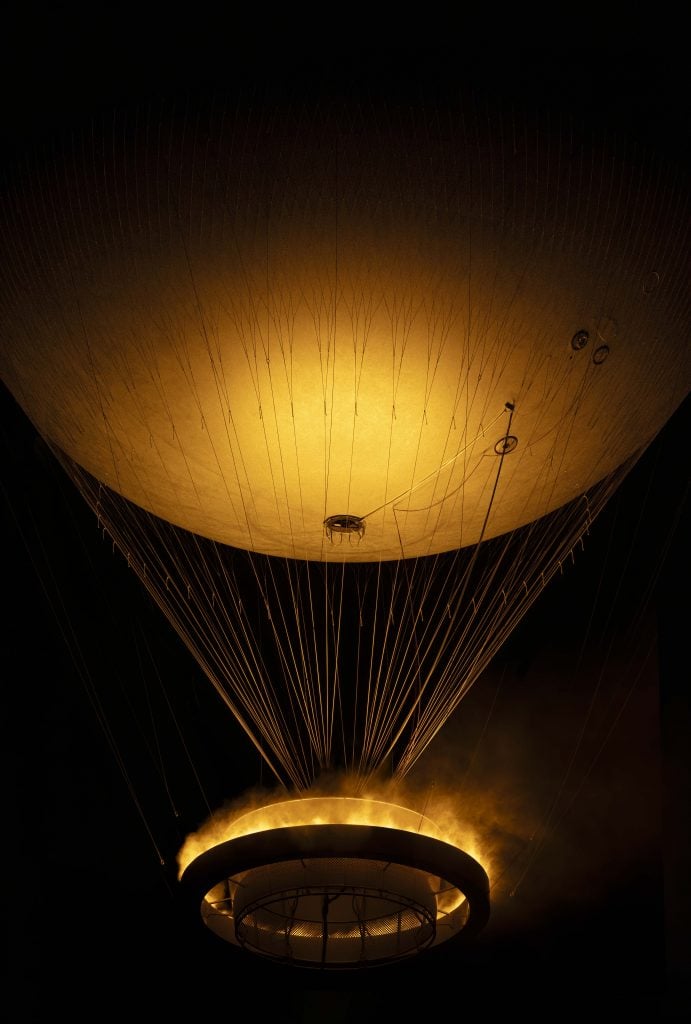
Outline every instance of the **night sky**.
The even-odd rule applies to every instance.
[[[125,1012],[157,1019],[245,1014],[288,1021],[415,1020],[422,1014],[506,1011],[559,1020],[579,1012],[644,1012],[654,1021],[688,1006],[688,833],[687,599],[682,586],[688,573],[688,400],[646,453],[586,538],[584,550],[544,594],[423,759],[416,782],[433,818],[435,791],[452,788],[501,850],[495,912],[474,948],[336,980],[246,959],[210,936],[181,900],[174,861],[180,842],[206,815],[192,763],[212,809],[269,779],[258,756],[111,544],[14,401],[2,391],[4,606],[3,740],[7,861],[2,896],[8,937],[6,998],[21,1000],[11,1020],[48,1020],[58,1010],[74,1020],[97,1020]],[[281,25],[267,44],[256,27],[143,25],[120,14],[98,25],[56,15],[32,31],[16,18],[4,38],[2,106],[6,163],[36,142],[100,112],[150,96],[290,90],[307,96],[390,91],[396,97],[476,85],[593,117],[681,161],[689,129],[682,89],[684,55],[632,28],[594,42],[590,33],[548,47],[546,38],[498,43],[475,26],[447,26],[457,45],[437,45],[389,35],[367,48],[352,27],[338,45],[315,36],[281,48]]]

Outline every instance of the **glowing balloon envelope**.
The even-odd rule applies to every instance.
[[[39,430],[92,475],[156,516],[227,545],[304,560],[378,561],[447,551],[507,532],[560,507],[612,472],[653,437],[687,391],[687,316],[679,193],[641,167],[563,135],[498,117],[489,130],[480,114],[448,111],[432,123],[425,113],[373,114],[204,119],[176,134],[166,121],[114,130],[113,138],[69,153],[27,181],[5,215],[2,296],[4,378]],[[497,463],[503,457],[502,478],[495,495]]]

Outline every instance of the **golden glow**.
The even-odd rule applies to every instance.
[[[465,898],[463,893],[458,889],[452,886],[449,886],[437,894],[436,898],[437,912],[437,917],[444,917],[452,913],[462,904]]]
[[[179,872],[180,876],[190,862],[211,848],[231,839],[272,829],[295,826],[326,824],[370,825],[398,829],[432,837],[462,849],[480,863],[489,875],[488,855],[481,848],[477,835],[455,814],[448,801],[435,797],[435,807],[444,811],[441,821],[433,820],[424,813],[374,796],[356,797],[327,795],[307,796],[303,798],[275,802],[213,815],[198,831],[188,836],[178,856]],[[451,894],[441,896],[441,908],[446,914],[459,904]]]

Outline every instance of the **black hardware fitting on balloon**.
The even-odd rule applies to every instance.
[[[334,535],[357,535],[358,540],[362,540],[365,532],[365,521],[363,517],[349,514],[338,514],[327,517],[324,521],[325,532],[328,539],[333,542]]]
[[[589,340],[589,332],[585,330],[578,330],[573,336],[571,340],[571,346],[574,351],[579,351],[587,345]]]

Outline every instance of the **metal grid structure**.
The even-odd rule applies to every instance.
[[[225,941],[262,956],[306,967],[337,969],[365,967],[392,962],[478,932],[489,916],[489,884],[486,873],[472,857],[455,847],[427,836],[391,828],[342,824],[301,826],[273,829],[221,843],[195,859],[184,872],[183,881],[207,927]]]

